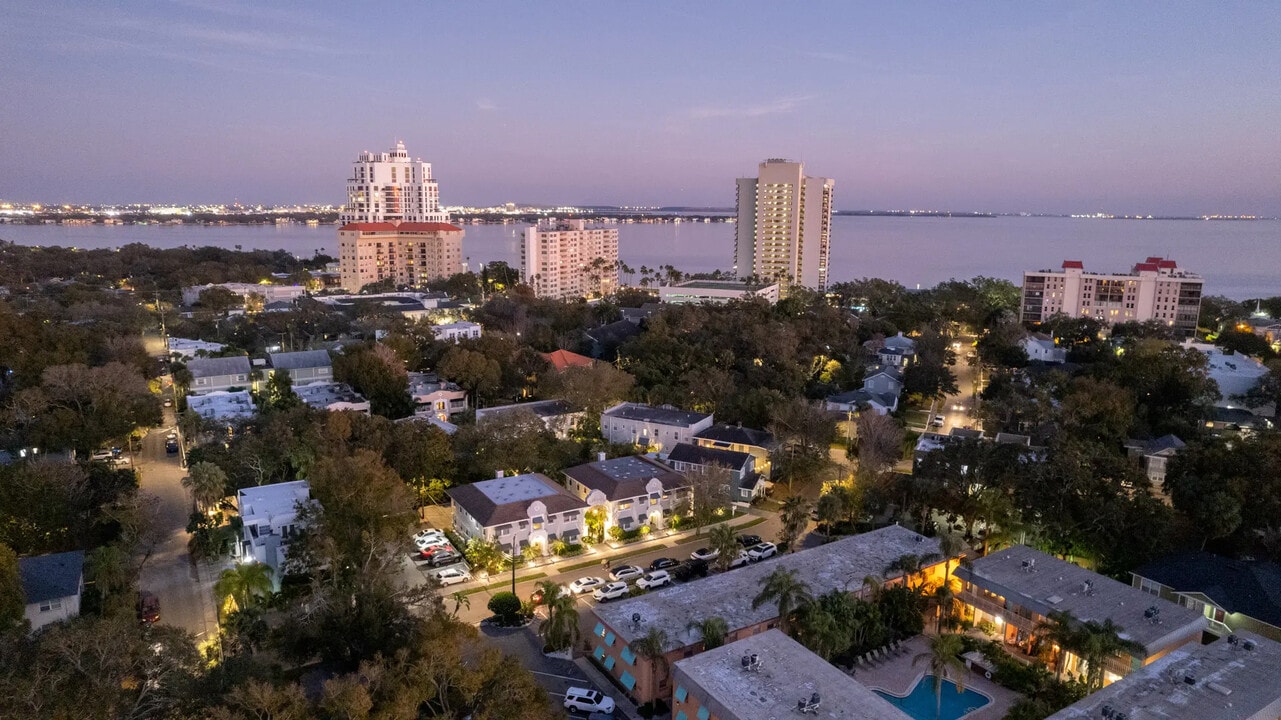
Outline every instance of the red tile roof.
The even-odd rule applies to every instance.
[[[1158,262],[1158,267],[1165,269],[1173,269],[1177,268],[1176,262],[1172,260],[1162,260]]]
[[[551,353],[541,353],[542,357],[548,361],[557,372],[561,372],[570,367],[589,367],[593,365],[595,361],[591,358],[561,349],[559,349]]]
[[[1147,271],[1154,272],[1158,271],[1158,264],[1153,262],[1137,263],[1134,268],[1134,272],[1142,272]]]
[[[1083,269],[1083,261],[1065,260],[1062,265],[1062,269]]]
[[[363,222],[349,223],[341,227],[339,231],[382,232],[398,231],[403,232],[447,232],[462,231],[462,228],[449,223],[424,223],[393,221],[391,222]]]

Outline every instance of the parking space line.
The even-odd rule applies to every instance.
[[[576,681],[580,681],[583,679],[577,677],[560,675],[556,674],[530,670],[530,672],[537,675],[541,675],[563,679]]]

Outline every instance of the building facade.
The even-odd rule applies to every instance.
[[[283,372],[287,374],[295,385],[321,381],[327,382],[332,381],[332,361],[328,352],[324,350],[268,353],[269,362],[273,372]]]
[[[458,321],[449,323],[432,326],[432,332],[436,339],[457,344],[460,340],[481,338],[484,328],[478,323],[467,321]]]
[[[251,388],[253,384],[251,373],[253,372],[249,358],[245,356],[234,356],[215,358],[196,358],[187,362],[187,368],[192,377],[189,393],[203,393],[234,388]]]
[[[533,227],[526,228],[521,258],[523,280],[541,297],[564,299],[599,297],[612,294],[618,286],[618,229],[587,225],[585,220],[560,220],[550,219]]]
[[[420,286],[437,279],[448,277],[463,270],[462,245],[465,230],[447,222],[404,222],[398,220],[379,222],[352,222],[339,228],[339,251],[340,283],[347,291],[358,292],[364,285],[390,279],[397,285]]]
[[[738,178],[737,183],[737,208],[735,254],[735,270],[739,277],[777,281],[784,286],[799,285],[823,290],[827,287],[834,182],[831,178],[806,177],[802,163],[778,159],[771,159],[759,164],[757,178]]]
[[[628,531],[647,525],[653,528],[666,528],[666,518],[675,513],[685,512],[690,506],[689,482],[684,475],[665,464],[644,456],[631,456],[606,460],[601,452],[597,461],[565,469],[566,487],[585,502],[590,509],[596,512],[601,525],[598,532],[607,533],[612,526]]]
[[[654,407],[636,403],[624,402],[605,410],[601,418],[601,431],[605,440],[614,443],[628,443],[659,450],[684,442],[692,442],[695,435],[711,427],[714,421],[713,415],[680,410],[670,406]]]
[[[692,280],[673,285],[659,287],[660,302],[672,304],[700,304],[705,303],[724,304],[734,300],[743,300],[756,297],[761,298],[772,304],[779,300],[780,289],[778,283],[768,284],[748,283],[741,280]]]
[[[551,543],[559,539],[569,544],[579,542],[584,531],[585,503],[566,489],[538,472],[513,476],[497,478],[452,488],[447,491],[452,503],[454,530],[466,539],[477,538],[498,543],[506,552],[518,552],[528,546],[538,547],[546,555]]]
[[[1158,321],[1168,325],[1180,336],[1192,336],[1196,331],[1204,282],[1199,275],[1178,269],[1175,261],[1159,257],[1149,257],[1143,262],[1137,263],[1128,274],[1086,273],[1082,261],[1064,261],[1060,270],[1044,270],[1024,273],[1020,318],[1024,322],[1042,322],[1058,314],[1076,317],[1090,317],[1111,325],[1126,322]]]
[[[308,481],[300,480],[241,489],[238,493],[239,512],[242,519],[242,536],[234,552],[240,560],[263,563],[272,568],[273,584],[278,587],[286,565],[289,543],[304,529],[299,519],[299,510],[311,501]]]
[[[25,599],[24,617],[29,621],[31,630],[36,631],[47,625],[76,617],[80,614],[80,604],[83,588],[83,571],[85,556],[82,550],[18,558],[19,577]]]
[[[441,380],[437,375],[430,373],[412,372],[407,375],[408,391],[419,412],[428,412],[440,420],[449,422],[454,415],[467,410],[467,392],[455,383]]]
[[[1205,552],[1187,552],[1161,558],[1131,572],[1132,586],[1150,594],[1203,613],[1209,621],[1209,632],[1221,636],[1247,630],[1281,643],[1281,565],[1263,560],[1240,560],[1218,556]]]
[[[352,173],[347,182],[347,202],[340,212],[340,223],[401,221],[413,223],[446,223],[449,219],[447,214],[440,209],[438,184],[432,176],[431,164],[409,156],[403,142],[398,141],[388,152],[375,154],[368,151],[362,152],[353,164]]]

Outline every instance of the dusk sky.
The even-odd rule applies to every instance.
[[[340,203],[351,162],[361,150],[383,151],[402,138],[411,154],[432,162],[444,204],[538,203],[733,206],[735,177],[750,175],[767,156],[802,159],[809,173],[836,178],[836,208],[1149,213],[1281,213],[1281,5],[1274,2],[925,3],[489,2],[251,2],[245,1],[95,2],[0,0],[0,198],[11,201]]]

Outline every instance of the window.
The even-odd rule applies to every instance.
[[[593,656],[599,661],[604,657],[604,648],[598,645],[593,652]]]
[[[602,623],[598,622],[595,627],[593,631],[595,635],[599,637],[603,637],[605,633],[605,629]]]
[[[710,713],[706,707],[701,707],[697,713],[698,720],[708,720]]]
[[[61,609],[62,605],[61,599],[55,600],[45,601],[40,604],[40,612],[49,612],[53,610]]]
[[[688,720],[688,717],[683,710],[677,713],[674,720]]]
[[[604,641],[605,645],[610,646],[614,645],[615,638],[615,634],[611,632],[607,632],[604,637]]]
[[[636,678],[629,673],[631,672],[624,671],[620,679],[621,684],[629,691],[635,688]]]
[[[674,694],[674,698],[679,702],[684,702],[687,696],[687,690],[682,686],[678,686]]]
[[[608,670],[612,670],[617,662],[613,656],[607,656],[604,661],[604,667]]]
[[[634,665],[635,663],[636,656],[630,648],[631,647],[624,647],[620,654],[621,659],[629,665]]]

